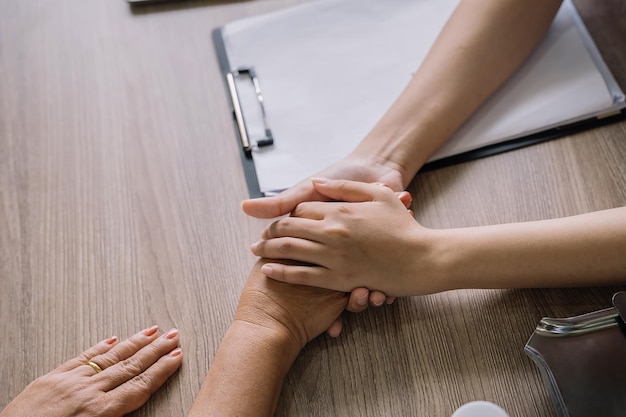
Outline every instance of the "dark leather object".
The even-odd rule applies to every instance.
[[[525,346],[525,351],[540,368],[553,400],[559,417],[626,417],[626,303],[626,292],[619,292],[612,297],[614,307],[574,317],[562,319],[543,318]]]

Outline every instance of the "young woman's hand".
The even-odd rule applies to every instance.
[[[381,183],[385,184],[394,191],[399,192],[404,190],[402,177],[399,169],[386,164],[376,162],[368,158],[363,158],[355,156],[349,156],[316,174],[316,178],[343,179],[371,183]],[[242,208],[245,213],[253,217],[270,219],[289,214],[295,209],[298,204],[311,201],[329,201],[329,196],[320,193],[313,185],[310,179],[306,179],[276,196],[246,200],[242,202]]]
[[[408,212],[404,205],[390,189],[379,185],[340,180],[319,179],[311,181],[317,192],[336,202],[310,202],[298,204],[291,217],[283,218],[271,224],[263,233],[263,240],[252,245],[252,252],[258,256],[276,259],[291,259],[305,264],[295,265],[273,262],[263,265],[262,272],[273,279],[296,284],[308,285],[342,291],[349,291],[361,287],[381,291],[388,295],[397,296],[438,291],[437,283],[428,281],[429,230],[419,225]],[[423,282],[416,283],[415,276],[423,276]]]
[[[328,167],[316,175],[320,177],[336,179],[346,179],[371,183],[380,183],[386,185],[397,193],[398,197],[408,210],[411,204],[410,194],[404,191],[402,174],[400,169],[389,161],[385,163],[359,156],[355,152],[342,160]],[[293,211],[298,204],[310,201],[327,201],[329,197],[320,193],[307,178],[276,196],[242,201],[242,208],[248,215],[259,218],[274,218],[289,214]],[[389,296],[379,291],[371,291],[366,288],[356,288],[351,293],[347,309],[352,312],[359,312],[365,310],[368,306],[377,307],[393,303],[395,297]],[[340,327],[340,322],[334,325]]]

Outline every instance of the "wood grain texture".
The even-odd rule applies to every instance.
[[[286,0],[244,1],[189,1],[132,9],[122,0],[0,2],[0,330],[0,408],[33,379],[98,341],[114,334],[124,338],[157,322],[165,330],[173,326],[180,328],[185,360],[182,368],[135,416],[183,416],[190,407],[231,317],[253,258],[246,248],[257,238],[266,222],[245,217],[238,204],[248,196],[224,89],[210,38],[212,29],[232,20],[302,2]],[[540,317],[577,314],[606,306],[615,288],[584,289],[459,291],[402,300],[388,308],[345,317],[346,333],[334,341],[323,336],[306,347],[287,379],[276,415],[449,416],[456,407],[469,400],[484,399],[499,403],[514,416],[555,416],[536,368],[521,350]],[[557,217],[626,204],[626,124],[619,123],[513,152],[418,175],[411,185],[418,220],[428,227],[457,227]],[[626,53],[620,40],[626,39],[623,1],[577,1],[590,30],[621,85],[626,86]]]

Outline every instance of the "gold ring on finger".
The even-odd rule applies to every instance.
[[[99,365],[92,361],[89,361],[84,364],[90,367],[97,373],[99,373],[103,371]]]

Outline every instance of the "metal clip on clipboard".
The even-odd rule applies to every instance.
[[[226,73],[227,84],[233,106],[233,113],[239,133],[243,149],[248,155],[256,147],[264,147],[273,145],[274,141],[272,133],[267,120],[266,111],[258,77],[253,67],[241,67],[236,70]],[[265,133],[265,137],[252,141],[250,140],[242,110],[241,101],[240,101],[235,82],[235,77],[247,76],[251,80],[258,102],[260,106]]]

